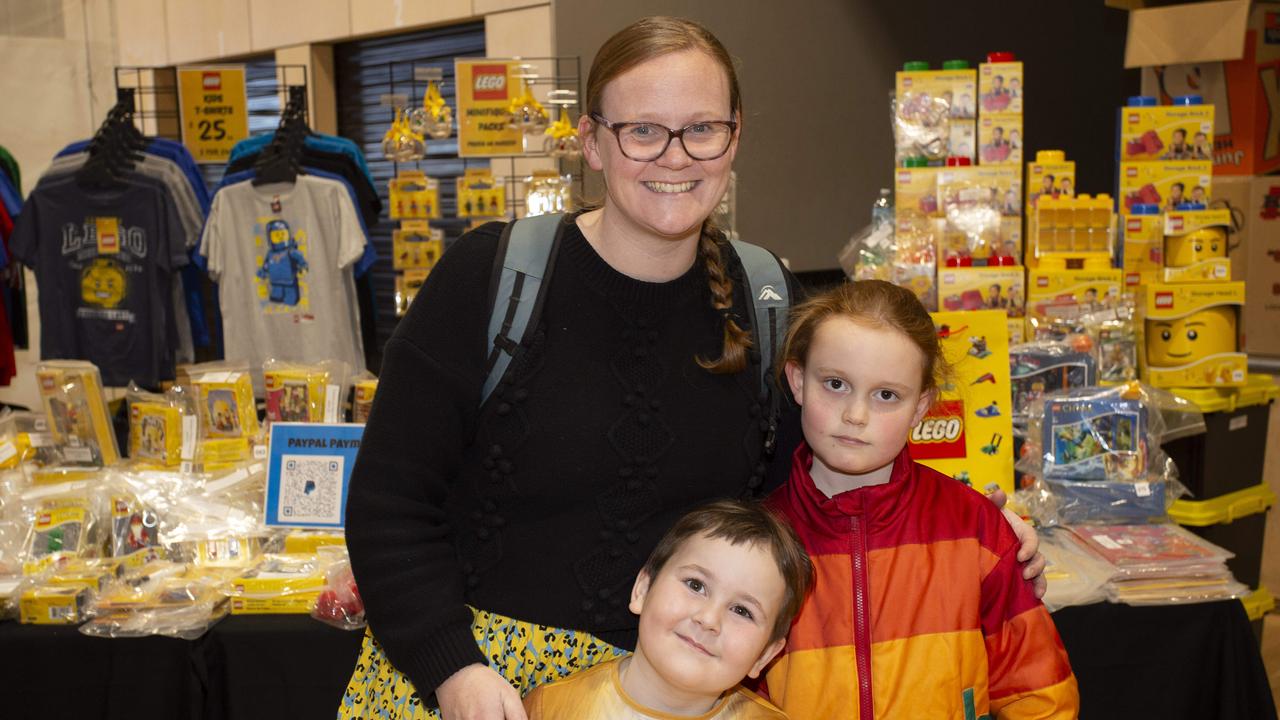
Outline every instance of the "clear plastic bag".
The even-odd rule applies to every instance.
[[[54,451],[52,436],[49,432],[47,418],[40,414],[21,411],[15,411],[6,408],[0,415],[0,472],[16,469],[29,462],[41,465],[56,463],[58,458]],[[4,501],[5,490],[0,487],[0,503]]]
[[[263,524],[264,513],[266,470],[262,463],[253,463],[247,466],[218,474],[191,476],[184,479],[178,492],[170,494],[164,498],[165,506],[156,510],[160,516],[160,536],[163,543],[169,545],[233,539],[264,538],[274,532]]]
[[[206,473],[231,468],[251,458],[254,444],[260,441],[261,435],[251,376],[247,364],[242,362],[216,362],[192,366],[188,371],[199,416],[199,429],[201,438],[196,451],[196,465]]]
[[[1234,554],[1197,536],[1176,524],[1162,523],[1145,525],[1076,526],[1068,528],[1076,540],[1090,551],[1108,562],[1116,568],[1115,580],[1169,577],[1193,577],[1197,576],[1220,577],[1225,570],[1225,564]]]
[[[326,582],[325,587],[318,596],[312,617],[325,623],[346,630],[359,630],[366,626],[363,602],[359,593],[345,548],[325,547],[318,550],[318,554],[326,563]]]
[[[1046,393],[1066,389],[1096,385],[1097,372],[1096,361],[1091,354],[1077,350],[1066,343],[1053,341],[1035,341],[1010,347],[1010,360],[1013,412],[1012,416],[1016,431],[1022,436],[1026,437],[1026,429],[1034,404],[1042,399]]]
[[[1051,613],[1065,606],[1084,605],[1102,601],[1107,598],[1106,586],[1117,571],[1112,565],[1082,548],[1066,530],[1052,529],[1040,533],[1040,550],[1047,562],[1044,575],[1048,585],[1043,601]]]
[[[939,261],[944,264],[966,258],[970,259],[977,258],[985,259],[999,254],[1001,246],[1001,204],[993,186],[971,179],[968,174],[944,172],[940,175],[939,189],[945,221]],[[947,180],[949,176],[954,174],[957,179]]]
[[[59,463],[70,466],[95,468],[112,465],[119,461],[120,455],[105,398],[99,369],[91,363],[80,361],[46,361],[37,368],[37,383],[53,440],[59,455]]]
[[[334,423],[342,421],[342,403],[348,383],[349,370],[344,362],[333,360],[307,364],[270,359],[265,362],[263,367],[266,392],[266,415],[268,424],[278,422]]]
[[[1037,478],[1042,498],[1051,497],[1053,502],[1032,504],[1032,513],[1043,524],[1160,522],[1165,518],[1170,504],[1187,491],[1178,481],[1177,468],[1160,447],[1170,439],[1203,430],[1203,418],[1190,403],[1167,392],[1133,382],[1121,386],[1076,388],[1049,393],[1032,405],[1024,454],[1016,463],[1017,469]]]
[[[100,486],[100,480],[96,478],[50,486],[34,486],[25,491],[19,498],[19,515],[26,531],[19,558],[22,562],[24,575],[36,575],[52,570],[70,559],[103,557],[107,541],[107,531],[104,519],[108,516],[107,499]]]
[[[185,461],[190,462],[194,460],[199,433],[198,415],[194,395],[177,385],[164,394],[149,393],[132,384],[125,395],[129,410],[129,449],[130,466],[154,469],[177,468]]]
[[[324,568],[314,552],[297,554],[266,554],[253,567],[241,572],[224,584],[223,591],[233,599],[233,610],[239,602],[242,609],[254,601],[289,600],[301,600],[309,611],[315,596],[324,589],[325,581]],[[265,603],[260,608],[248,607],[252,612],[266,612],[273,609]]]
[[[378,384],[378,378],[371,373],[366,371],[355,377],[352,410],[352,423],[366,423],[372,407]]]
[[[896,153],[896,167],[907,166],[907,161],[922,158],[927,161],[940,163],[949,155],[951,139],[951,104],[943,98],[923,93],[906,92],[891,101],[891,105]]]
[[[197,639],[228,612],[228,599],[219,589],[225,578],[215,574],[202,574],[183,564],[157,561],[126,575],[103,591],[92,605],[93,619],[81,626],[80,633],[101,637],[134,637],[160,635],[191,640]]]

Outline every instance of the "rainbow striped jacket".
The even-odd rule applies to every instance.
[[[895,462],[890,483],[858,489],[827,498],[810,478],[812,451],[803,442],[795,453],[790,480],[767,501],[795,526],[817,569],[817,583],[796,620],[780,657],[767,672],[764,692],[794,720],[862,720],[1075,718],[1080,707],[1077,685],[1053,621],[1021,573],[1017,539],[999,510],[988,499],[957,481],[912,461],[905,447]]]

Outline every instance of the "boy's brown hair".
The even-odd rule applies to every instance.
[[[775,621],[770,638],[771,642],[786,636],[794,619],[815,582],[815,573],[811,560],[795,532],[787,522],[757,502],[719,500],[700,507],[684,515],[663,537],[652,552],[642,570],[652,581],[685,541],[693,537],[721,538],[733,545],[748,544],[765,548],[769,551],[784,581],[785,590],[783,604]]]

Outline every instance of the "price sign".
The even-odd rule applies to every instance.
[[[182,117],[182,140],[197,162],[202,164],[227,163],[235,143],[248,137],[248,123],[245,72],[243,67],[191,67],[178,69],[179,98]]]
[[[462,157],[476,157],[520,154],[524,152],[524,136],[522,130],[508,127],[509,107],[512,99],[519,95],[518,62],[488,59],[474,60],[455,60],[455,74],[457,85],[458,123],[458,155]]]

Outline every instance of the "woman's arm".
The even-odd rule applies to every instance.
[[[424,698],[464,666],[487,663],[471,632],[472,614],[464,603],[463,582],[455,552],[447,503],[465,451],[474,438],[487,333],[487,295],[500,225],[491,225],[460,238],[441,259],[385,348],[379,385],[352,476],[347,508],[347,543],[370,626],[392,663],[412,681]]]

